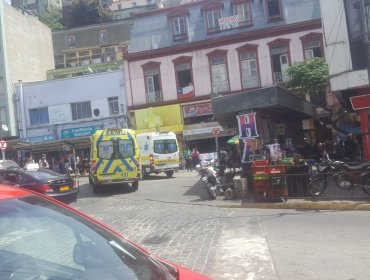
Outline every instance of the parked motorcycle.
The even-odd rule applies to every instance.
[[[236,193],[233,182],[233,179],[236,173],[234,172],[225,172],[223,167],[216,167],[211,165],[200,169],[201,180],[203,183],[203,185],[206,190],[208,194],[210,199],[214,200],[217,196],[217,193],[223,193],[226,199],[235,199]]]
[[[336,186],[341,189],[353,190],[353,191],[357,188],[361,189],[365,194],[370,196],[370,162],[350,164],[339,161],[334,161],[328,158],[320,164],[313,166],[313,170],[308,187],[310,195],[314,197],[320,196],[324,193],[328,186],[327,177],[330,176],[333,178]]]
[[[203,185],[206,190],[208,194],[210,199],[215,200],[217,196],[216,190],[217,192],[217,190],[222,193],[224,192],[224,189],[220,179],[220,173],[219,169],[218,169],[213,166],[209,166],[202,168],[200,171],[201,176],[201,180],[203,183]]]

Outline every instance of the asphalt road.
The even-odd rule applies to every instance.
[[[227,279],[231,280],[278,279],[290,280],[335,279],[351,280],[370,279],[370,252],[367,248],[370,243],[370,229],[369,225],[370,211],[312,211],[273,209],[243,209],[215,207],[232,204],[239,205],[241,201],[228,201],[220,197],[213,201],[208,200],[206,193],[199,183],[199,176],[194,172],[181,171],[172,178],[156,175],[140,183],[138,192],[129,193],[126,188],[109,187],[103,194],[94,194],[86,178],[80,178],[81,189],[78,201],[72,205],[123,233],[130,239],[149,249],[153,253],[196,271],[209,275],[214,279]]]

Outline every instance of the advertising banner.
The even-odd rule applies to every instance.
[[[212,107],[211,103],[202,103],[200,104],[195,104],[183,106],[183,108],[184,118],[195,117],[208,115],[212,115],[213,113]]]
[[[150,131],[163,130],[171,131],[176,132],[182,132],[183,128],[180,105],[176,104],[172,105],[155,107],[150,107],[148,108],[135,110],[136,129],[141,133]]]
[[[238,115],[237,117],[239,132],[239,138],[254,138],[259,137],[257,130],[256,119],[256,113],[252,113],[248,114]]]

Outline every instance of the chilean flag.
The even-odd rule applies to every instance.
[[[177,93],[178,99],[184,99],[189,98],[194,96],[194,92],[192,84],[191,86],[183,87],[184,88],[179,88],[177,89]]]

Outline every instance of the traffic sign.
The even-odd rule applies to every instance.
[[[216,137],[218,137],[220,134],[220,129],[218,128],[213,128],[212,130],[212,134]]]
[[[7,148],[7,144],[6,141],[2,141],[4,140],[0,141],[0,148],[1,150],[5,150]]]

